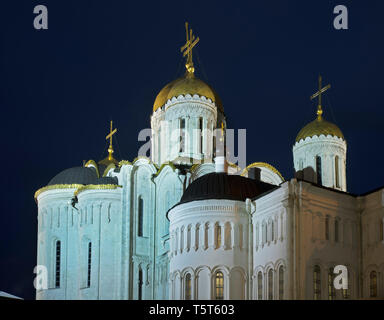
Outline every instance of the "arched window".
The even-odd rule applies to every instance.
[[[138,235],[139,237],[143,237],[144,218],[144,215],[143,210],[144,212],[143,204],[143,200],[141,196],[139,196],[138,203]]]
[[[213,154],[215,158],[216,156],[216,137],[217,136],[213,135]]]
[[[185,226],[181,227],[180,236],[180,251],[181,253],[184,249],[184,238],[185,234],[184,236],[185,231],[184,227]]]
[[[231,232],[232,228],[231,223],[227,222],[226,222],[224,226],[224,247],[225,249],[229,249],[232,248],[232,237]]]
[[[349,270],[347,270],[348,274],[348,287],[347,289],[343,289],[343,299],[349,299],[350,297],[351,286],[351,282],[350,280],[351,278]]]
[[[199,146],[199,153],[203,153],[203,118],[200,117],[199,120],[199,133],[200,137]]]
[[[215,299],[218,300],[223,300],[224,298],[224,280],[223,273],[219,271],[219,272],[216,273],[215,278]]]
[[[143,277],[143,272],[141,266],[139,267],[138,278],[138,300],[142,300],[143,297],[142,296]]]
[[[204,238],[204,249],[207,249],[208,247],[208,235],[210,226],[209,223],[207,223],[204,225],[204,229],[202,231],[202,235]]]
[[[271,241],[274,241],[275,234],[274,230],[275,224],[274,226],[274,222],[272,219],[271,224]]]
[[[87,287],[90,287],[91,283],[91,271],[92,255],[92,245],[90,241],[88,244],[88,262],[87,279]]]
[[[340,187],[339,178],[339,157],[337,156],[335,156],[335,179],[336,187],[338,188]]]
[[[300,159],[299,162],[299,171],[302,171],[303,169],[303,159]]]
[[[325,223],[325,239],[328,240],[329,240],[329,220],[330,220],[329,216],[326,216]]]
[[[370,276],[370,297],[377,297],[377,275],[376,271],[371,271]]]
[[[185,300],[191,300],[191,274],[189,273],[187,273],[185,277]]]
[[[262,276],[262,272],[260,271],[259,270],[257,278],[258,292],[258,300],[262,300],[263,283],[261,282],[263,281]]]
[[[334,228],[335,229],[334,232],[334,238],[335,242],[338,242],[339,240],[339,223],[338,219],[335,219]]]
[[[379,223],[380,228],[379,233],[380,237],[380,241],[384,241],[384,226],[383,217],[380,221],[380,225]]]
[[[177,254],[179,250],[179,228],[177,228],[175,234],[175,254]]]
[[[180,133],[180,139],[179,152],[185,152],[185,120],[186,119],[183,118],[179,119]]]
[[[322,167],[321,158],[320,156],[316,156],[316,168],[317,180],[317,184],[322,185]]]
[[[284,268],[285,267],[281,266],[279,268],[279,300],[283,300],[284,298]]]
[[[321,270],[319,266],[317,265],[314,266],[313,275],[313,284],[314,300],[320,300],[321,298]]]
[[[267,225],[264,221],[262,227],[262,242],[264,245],[267,241]]]
[[[333,272],[333,268],[329,268],[328,273],[328,299],[330,300],[334,300],[336,297],[336,291],[334,285],[334,276],[335,276]]]
[[[196,228],[195,231],[195,237],[194,241],[195,245],[195,250],[198,250],[200,246],[200,237],[201,237],[204,235],[199,233],[201,233],[200,230],[200,224],[198,224],[194,227]]]
[[[273,300],[273,271],[271,268],[268,272],[268,300]]]
[[[260,238],[259,223],[257,223],[255,229],[255,246],[258,247],[259,245]]]
[[[218,224],[217,223],[215,227],[216,231],[216,248],[220,248],[222,244],[221,242],[222,234],[221,226]]]
[[[191,225],[188,225],[187,230],[187,246],[186,250],[189,251],[191,248]]]
[[[60,287],[60,282],[61,264],[61,241],[57,240],[56,243],[55,254],[56,252],[55,259],[55,287],[58,288]]]

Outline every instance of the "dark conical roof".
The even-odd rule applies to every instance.
[[[277,186],[271,184],[237,175],[229,175],[225,173],[215,173],[217,172],[204,175],[193,182],[189,186],[185,191],[179,203],[180,204],[192,201],[214,199],[223,199],[239,201],[244,201],[248,198],[253,198],[265,192],[276,188]]]
[[[97,172],[96,172],[95,168],[91,167],[74,167],[65,170],[61,172],[51,179],[48,185],[69,184],[81,184],[85,185],[90,184],[117,184],[117,178],[113,177],[106,177],[98,178]]]

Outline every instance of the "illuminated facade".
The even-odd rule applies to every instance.
[[[116,132],[111,125],[109,155],[98,163],[90,159],[84,166],[65,170],[36,192],[35,197],[38,207],[38,245],[37,264],[46,266],[48,271],[48,289],[37,290],[36,299],[324,299],[380,298],[384,296],[384,241],[383,237],[384,189],[360,196],[347,193],[346,176],[346,141],[339,128],[323,119],[320,99],[317,119],[300,131],[293,147],[295,178],[286,182],[279,172],[269,164],[256,162],[243,169],[226,162],[223,152],[220,156],[213,129],[225,127],[225,115],[220,99],[212,88],[193,74],[192,49],[198,41],[187,27],[187,41],[183,49],[187,58],[185,75],[163,87],[155,101],[150,123],[153,133],[151,158],[139,157],[132,162],[114,159],[112,139]],[[349,290],[337,290],[331,285],[334,277],[332,270],[335,265],[346,265],[349,272]],[[326,90],[320,86],[317,96]]]

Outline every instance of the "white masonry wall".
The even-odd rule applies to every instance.
[[[346,160],[347,144],[343,139],[329,135],[326,138],[324,135],[320,135],[320,137],[316,136],[310,137],[295,143],[293,147],[293,153],[294,167],[297,177],[312,182],[317,183],[316,164],[316,156],[320,156],[322,165],[322,185],[328,187],[344,191],[347,191],[346,176]],[[336,172],[336,157],[338,157],[338,183],[337,185]]]
[[[192,299],[215,299],[214,283],[216,272],[221,271],[224,276],[224,299],[248,299],[248,258],[249,254],[248,247],[248,236],[249,216],[243,202],[224,200],[206,200],[202,201],[195,201],[179,205],[169,212],[171,241],[169,257],[170,261],[170,274],[169,291],[170,299],[185,299],[185,278],[187,273],[191,274],[192,280]],[[221,246],[217,245],[217,227],[221,227]]]

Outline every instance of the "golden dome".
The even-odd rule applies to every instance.
[[[160,91],[155,100],[153,107],[153,112],[164,105],[168,100],[180,95],[184,95],[189,94],[192,96],[195,94],[211,99],[216,105],[218,109],[224,113],[220,98],[212,88],[207,84],[203,81],[197,78],[193,74],[187,73],[184,76],[173,81],[168,84]]]
[[[322,134],[325,136],[329,135],[338,137],[343,139],[345,141],[344,136],[339,127],[332,123],[325,120],[320,116],[315,120],[306,125],[305,127],[301,129],[296,138],[296,142],[299,142],[302,138],[303,140],[307,137],[319,136]]]

